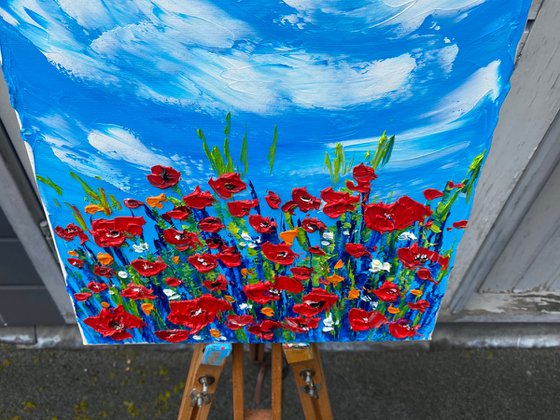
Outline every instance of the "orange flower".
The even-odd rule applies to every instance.
[[[334,269],[338,269],[343,267],[344,266],[344,262],[341,260],[340,260],[335,264]]]
[[[337,284],[343,281],[344,279],[345,278],[336,274],[333,274],[333,275],[326,277],[326,280],[333,284]]]
[[[249,270],[245,268],[243,268],[239,271],[241,271],[242,276],[246,277],[249,273]]]
[[[151,313],[154,309],[154,305],[151,303],[142,303],[141,306],[142,311],[147,315],[150,315]]]
[[[352,300],[357,299],[360,295],[360,290],[355,288],[353,288],[349,291],[347,300]]]
[[[400,311],[400,309],[396,307],[392,306],[389,306],[387,309],[388,312],[392,314],[398,314]]]
[[[172,260],[174,264],[178,264],[180,261],[180,260],[179,256],[174,256],[173,255]]]
[[[110,265],[112,264],[114,260],[112,256],[109,254],[100,252],[100,253],[97,254],[97,258],[99,262],[103,265]]]
[[[422,290],[417,289],[414,289],[410,290],[410,293],[414,295],[420,297],[418,296],[422,296],[423,292]]]
[[[92,204],[85,206],[85,212],[92,215],[98,212],[104,212],[105,210],[105,208],[98,205]]]
[[[296,227],[296,228],[282,232],[279,235],[282,240],[286,243],[291,246],[293,243],[296,237],[298,236],[299,228]]]
[[[210,333],[213,338],[217,338],[221,337],[221,332],[217,329],[210,329]]]
[[[147,197],[146,202],[149,206],[153,208],[155,207],[159,209],[163,209],[163,204],[162,202],[166,200],[166,197],[164,193],[159,194],[161,195]]]
[[[235,302],[235,298],[229,295],[225,295],[224,297],[227,301],[231,303]]]
[[[275,313],[273,309],[269,307],[263,307],[260,312],[264,315],[270,317],[274,316],[274,312]]]
[[[104,308],[109,308],[110,306],[111,305],[107,302],[103,301],[102,303],[101,301],[101,306]]]
[[[68,253],[70,255],[76,257],[78,256],[78,253],[77,252],[73,250],[69,250]]]

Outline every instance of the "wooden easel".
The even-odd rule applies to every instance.
[[[207,418],[214,397],[217,384],[228,356],[232,355],[233,400],[234,420],[256,419],[263,420],[267,419],[281,420],[282,406],[282,349],[295,378],[302,407],[306,419],[329,420],[333,418],[321,362],[316,344],[302,344],[292,345],[272,344],[272,359],[271,363],[272,379],[272,409],[246,410],[244,402],[244,344],[198,344],[195,348],[191,361],[179,414],[177,420],[203,420]],[[250,357],[253,362],[263,362],[264,356],[265,344],[250,344]]]

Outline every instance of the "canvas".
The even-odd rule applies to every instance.
[[[0,35],[2,67],[34,170],[85,344],[220,342],[298,342],[421,340],[430,338],[461,237],[466,227],[473,195],[505,95],[530,2],[526,0],[240,0],[236,1],[180,0],[0,0]]]

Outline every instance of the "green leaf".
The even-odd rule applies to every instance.
[[[217,170],[218,175],[220,175],[226,172],[227,172],[226,165],[219,149],[217,146],[214,146],[211,153],[212,158],[214,163]]]
[[[326,152],[325,155],[325,164],[327,167],[329,171],[330,176],[334,184],[334,178],[333,167],[328,152]]]
[[[58,195],[62,195],[63,191],[62,188],[49,178],[46,178],[39,175],[36,175],[36,179],[41,182],[50,187],[54,189]]]
[[[100,205],[104,208],[104,211],[106,215],[110,215],[112,211],[108,201],[107,196],[103,188],[99,188]]]
[[[275,158],[277,145],[278,137],[278,127],[275,125],[274,129],[273,140],[272,144],[269,149],[268,157],[270,166],[270,174],[272,174]]]
[[[82,229],[82,230],[86,231],[88,230],[87,225],[79,209],[75,206],[71,204],[66,202],[65,204],[71,209],[73,217]]]
[[[434,224],[433,223],[430,227],[431,231],[435,233],[441,233],[441,228]]]
[[[85,191],[87,195],[97,202],[100,202],[100,198],[98,194],[84,181],[75,173],[70,171],[70,175],[73,179],[77,180]]]
[[[111,202],[112,207],[116,210],[120,210],[122,209],[122,205],[116,198],[112,193],[109,197]]]
[[[229,139],[226,137],[224,141],[224,155],[227,163],[226,166],[226,171],[229,172],[234,172],[234,167],[229,146]]]
[[[199,127],[197,130],[197,135],[202,141],[203,149],[214,171],[219,174],[218,171],[217,167],[211,152],[209,148],[208,144],[203,132]]]
[[[240,161],[243,166],[244,174],[247,174],[248,172],[249,167],[248,162],[248,142],[247,133],[247,129],[246,127],[242,142],[240,157]]]

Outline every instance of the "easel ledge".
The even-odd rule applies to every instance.
[[[282,420],[282,352],[290,366],[296,382],[305,419],[329,420],[333,418],[320,356],[316,344],[272,344],[272,409],[246,410],[244,402],[244,363],[245,353],[243,344],[197,344],[191,361],[179,413],[178,420],[202,420],[207,418],[214,398],[217,385],[227,359],[232,354],[233,407],[235,420],[262,419]],[[265,344],[250,344],[250,359],[257,363],[264,361]]]

